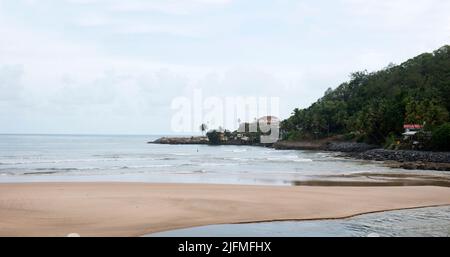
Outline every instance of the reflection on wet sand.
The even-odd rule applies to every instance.
[[[344,219],[324,220],[302,221],[288,221],[213,225],[174,230],[145,235],[151,237],[158,237],[162,236],[171,237],[230,237],[234,236],[247,237],[271,236],[274,237],[366,237],[370,236],[391,237],[446,237],[450,236],[450,206],[444,206],[440,207],[433,207],[391,211],[360,215],[353,217]]]
[[[299,181],[293,181],[291,185],[300,186],[376,186],[435,186],[450,187],[450,175],[430,175],[407,173],[351,173],[353,174],[334,175],[318,176],[314,179]]]

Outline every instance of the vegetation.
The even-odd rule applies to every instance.
[[[206,133],[207,138],[208,136],[209,144],[214,145],[219,145],[221,142],[220,136],[220,132],[216,130],[212,130]]]
[[[235,144],[250,145],[261,144],[261,135],[270,135],[271,131],[266,129],[261,128],[258,122],[251,123],[245,122],[241,123],[239,129],[232,132],[220,126],[216,129],[210,130],[206,135],[211,145],[228,144]],[[203,124],[199,127],[202,128]]]
[[[431,53],[422,54],[399,65],[390,65],[381,71],[370,73],[366,71],[353,73],[349,81],[340,85],[334,90],[330,88],[326,91],[325,95],[306,109],[295,109],[290,117],[281,123],[285,139],[293,140],[321,138],[336,135],[340,135],[373,144],[389,144],[403,132],[403,123],[425,124],[425,130],[430,131],[436,130],[434,137],[443,137],[448,136],[448,125],[442,125],[449,121],[450,99],[450,46],[445,46]],[[441,143],[448,148],[448,137],[446,141],[438,139],[432,140],[430,148],[442,148]]]
[[[450,151],[450,123],[446,123],[436,128],[433,132],[431,143],[434,149],[434,150],[449,151]]]
[[[209,144],[213,145],[217,145],[226,143],[237,144],[244,144],[249,145],[256,144],[260,143],[260,139],[261,133],[259,132],[243,132],[234,131],[232,132],[228,130],[219,129],[217,130],[210,130],[206,135],[209,141]]]
[[[208,128],[206,124],[202,123],[199,128],[202,133],[203,136],[204,133]]]

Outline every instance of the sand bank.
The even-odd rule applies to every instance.
[[[443,205],[450,205],[450,188],[430,186],[414,187],[326,187],[304,186],[293,187],[281,186],[214,185],[200,184],[162,184],[128,183],[14,183],[0,185],[0,236],[64,236],[70,233],[77,233],[83,236],[137,236],[154,232],[187,227],[212,224],[262,221],[342,218],[364,213],[398,209]]]

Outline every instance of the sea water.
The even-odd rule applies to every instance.
[[[259,223],[214,225],[175,230],[145,235],[151,237],[157,237],[161,236],[170,237],[261,237],[269,236],[278,237],[428,237],[432,236],[441,237],[446,237],[450,236],[450,206],[436,207],[391,211],[360,215],[351,218],[331,220],[297,221],[263,222]]]
[[[0,135],[0,182],[53,181],[111,181],[201,183],[281,185],[292,185],[297,182],[324,176],[338,176],[342,174],[365,173],[387,173],[393,170],[378,163],[339,157],[339,153],[311,151],[285,150],[275,150],[271,148],[250,146],[169,145],[150,144],[146,142],[154,140],[160,136],[76,135]],[[430,171],[426,174],[439,173]]]

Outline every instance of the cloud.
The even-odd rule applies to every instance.
[[[198,11],[206,10],[204,8],[218,7],[230,4],[233,0],[154,0],[150,1],[134,0],[125,1],[115,0],[68,0],[68,2],[72,4],[95,5],[101,4],[106,10],[117,12],[157,12],[175,15],[186,15]]]
[[[23,67],[19,65],[9,65],[5,66],[0,66],[0,101],[15,101],[20,98],[23,87],[22,82],[23,71]]]
[[[372,27],[380,27],[384,29],[392,29],[396,30],[400,28],[417,31],[425,28],[433,31],[437,31],[433,27],[443,21],[448,21],[448,15],[444,15],[450,11],[450,2],[443,0],[397,0],[393,1],[359,0],[341,0],[349,14],[355,17],[361,18],[359,21],[366,26],[368,25]]]
[[[308,1],[157,0],[153,1],[87,0],[43,1],[23,0],[0,0],[0,124],[11,124],[0,128],[0,132],[32,130],[62,132],[111,132],[160,133],[168,130],[171,116],[170,103],[175,96],[191,96],[193,88],[202,88],[205,96],[280,96],[282,117],[287,117],[294,107],[305,107],[322,95],[326,88],[335,87],[347,79],[350,72],[367,69],[374,70],[383,68],[390,62],[399,63],[422,52],[433,50],[449,42],[450,28],[450,2],[442,0],[390,1],[360,0]]]

